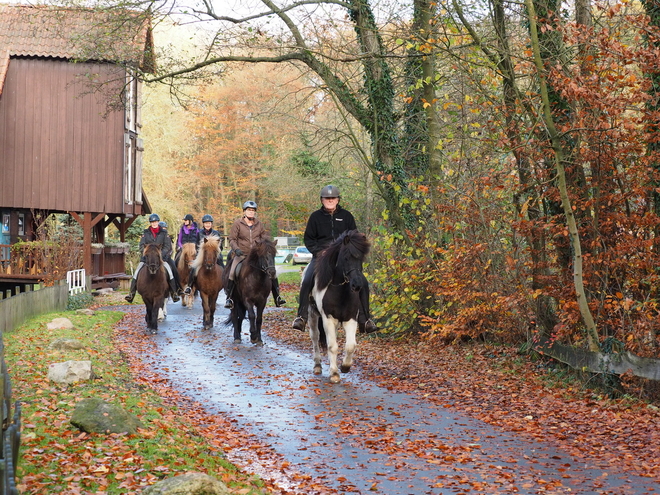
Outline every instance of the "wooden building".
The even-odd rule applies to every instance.
[[[154,67],[151,23],[136,15],[126,15],[120,32],[104,28],[117,13],[101,13],[88,10],[0,4],[0,178],[1,260],[8,266],[9,246],[20,240],[33,240],[39,221],[53,213],[69,213],[82,227],[83,267],[98,279],[106,276],[104,259],[93,261],[92,245],[103,244],[107,225],[115,224],[123,241],[127,229],[138,216],[150,213],[150,207],[142,189],[142,149],[140,111],[140,82],[132,76],[131,67],[149,71]],[[20,279],[20,274],[3,274],[0,269],[0,278]]]

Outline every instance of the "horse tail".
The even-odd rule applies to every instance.
[[[318,315],[318,323],[319,339],[319,343],[320,347],[323,352],[327,352],[328,349],[326,332],[325,331],[323,326],[323,322],[322,318]]]

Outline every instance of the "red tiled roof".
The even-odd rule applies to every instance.
[[[0,4],[0,84],[2,83],[3,53],[5,47],[9,52],[9,56],[24,56],[47,57],[67,59],[135,63],[144,70],[154,70],[153,50],[153,37],[149,20],[137,14],[126,15],[128,11],[98,11],[82,9],[59,8],[48,6],[10,5]]]

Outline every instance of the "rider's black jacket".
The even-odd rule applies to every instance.
[[[157,244],[161,249],[161,254],[163,259],[166,260],[170,258],[172,253],[172,241],[167,231],[159,227],[158,233],[154,236],[154,235],[150,228],[146,228],[140,241],[139,246],[141,254],[147,244]]]
[[[344,232],[350,230],[356,230],[357,228],[353,215],[347,210],[338,205],[332,215],[322,207],[318,210],[314,211],[309,217],[304,235],[304,244],[315,257],[335,240]]]

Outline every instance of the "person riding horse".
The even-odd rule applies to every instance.
[[[234,287],[235,272],[238,264],[246,258],[255,242],[269,238],[260,220],[256,218],[257,204],[253,201],[246,201],[243,205],[243,213],[242,217],[236,220],[230,229],[229,240],[231,250],[230,254],[231,258],[229,262],[229,277],[227,285],[225,288],[226,298],[225,308],[232,309],[233,305],[232,294]],[[272,279],[272,290],[273,298],[277,308],[287,303],[280,295],[278,278]]]
[[[190,243],[194,243],[196,247],[199,241],[200,232],[198,227],[191,214],[186,214],[183,219],[183,223],[179,231],[177,238],[175,261],[175,265],[178,266],[178,262],[181,255],[181,251],[183,247],[183,244]]]
[[[343,233],[350,230],[358,230],[353,215],[338,204],[341,198],[339,189],[333,185],[326,185],[321,189],[320,196],[322,207],[311,214],[308,220],[304,236],[304,243],[313,256],[306,270],[301,284],[297,316],[293,322],[292,327],[303,332],[306,326],[310,294],[312,290],[314,281],[314,270],[315,262],[319,254]],[[362,277],[363,281],[360,291],[360,298],[362,309],[358,316],[358,323],[360,331],[364,333],[371,333],[377,331],[377,327],[370,317],[369,308],[369,287],[366,278]]]
[[[213,228],[214,218],[209,214],[205,214],[202,218],[202,223],[203,229],[199,231],[196,243],[198,249],[199,249],[199,245],[202,240],[210,236],[217,236],[220,240],[220,251],[216,263],[222,267],[224,267],[224,263],[221,250],[222,252],[224,241],[223,236],[218,231]],[[184,292],[186,294],[192,294],[192,287],[195,281],[195,274],[192,269],[189,274],[188,285]]]
[[[174,302],[179,301],[180,285],[176,277],[177,272],[171,257],[172,249],[172,242],[167,230],[162,228],[159,224],[161,218],[156,214],[152,214],[149,218],[150,226],[144,230],[139,246],[140,252],[143,253],[144,249],[147,244],[155,244],[159,246],[161,250],[161,254],[168,277],[170,288],[171,297]],[[134,298],[137,288],[137,277],[145,262],[143,254],[132,278],[129,293],[125,298],[128,302],[132,302]]]

